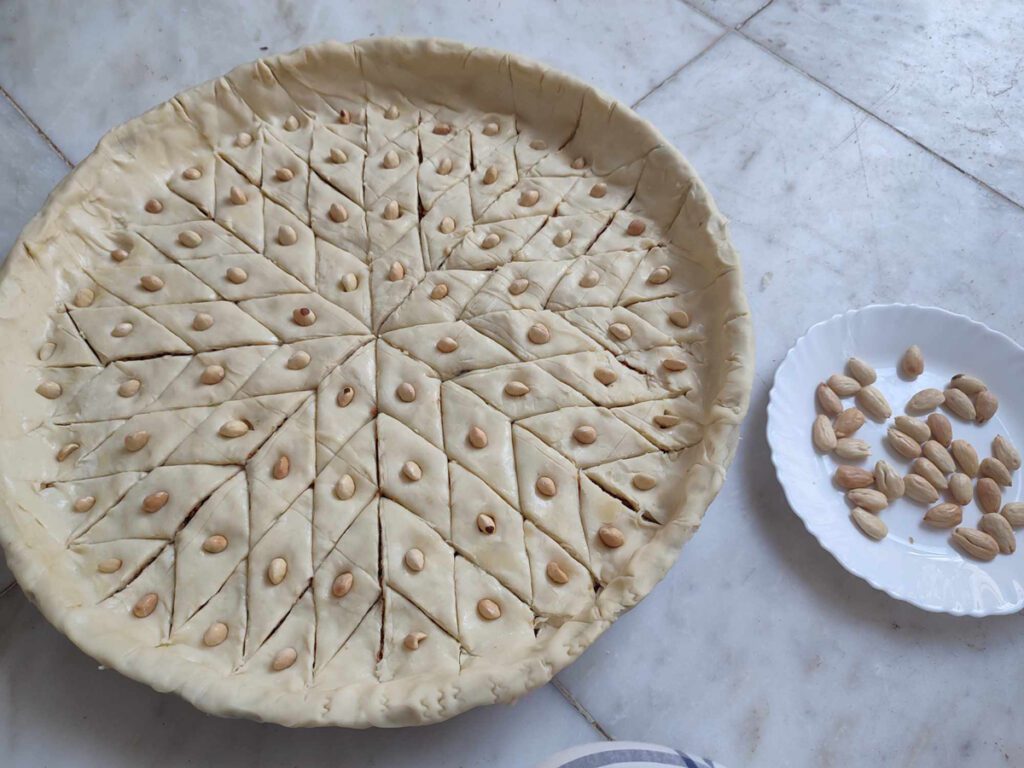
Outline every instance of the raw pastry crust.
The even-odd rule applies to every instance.
[[[377,38],[348,44],[325,43],[239,67],[111,131],[55,191],[15,244],[0,278],[0,330],[6,362],[0,401],[0,542],[25,593],[60,631],[101,663],[215,714],[304,726],[397,726],[441,721],[478,705],[511,701],[549,680],[663,577],[722,485],[746,410],[753,371],[753,336],[738,263],[724,221],[694,170],[656,130],[622,105],[569,76],[506,53],[444,41]],[[204,645],[222,615],[249,622],[218,645]],[[338,573],[352,573],[342,610],[325,610]],[[471,422],[484,428],[491,451],[475,451],[461,436]],[[484,595],[503,605],[501,633],[485,618]],[[144,518],[137,509],[163,487],[171,500]],[[228,540],[215,560],[202,547],[214,532]],[[199,377],[221,362],[223,378],[199,386]],[[223,425],[241,421],[246,434],[227,440]],[[422,576],[408,566],[414,548],[427,564]],[[496,530],[482,540],[480,514],[488,513]],[[231,266],[245,269],[246,281],[222,279]],[[411,405],[399,383],[418,383]],[[71,442],[80,447],[61,462],[56,454]],[[625,544],[608,546],[608,525]]]

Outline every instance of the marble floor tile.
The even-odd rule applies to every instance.
[[[456,767],[525,768],[568,746],[601,738],[550,684],[513,705],[481,708],[436,726],[395,730],[291,729],[246,721],[221,719],[205,715],[174,695],[159,694],[112,671],[103,671],[48,624],[17,589],[0,600],[0,740],[4,754],[0,761],[5,766],[39,766],[84,768],[118,766],[149,766],[153,768],[204,765],[226,768],[260,766],[358,766],[369,768],[415,765],[421,768],[452,768]]]
[[[734,27],[743,23],[773,0],[685,0],[688,4],[699,9],[727,26]]]
[[[815,0],[777,0],[744,28],[745,32],[809,73],[1019,203],[1024,205],[1024,99],[1019,85],[1024,72],[1022,40],[1024,3],[993,0],[934,2],[930,0],[865,0],[830,2]]]
[[[448,37],[480,45],[511,48],[582,77],[628,104],[636,101],[709,44],[722,32],[717,24],[678,0],[648,0],[639,14],[630,3],[605,3],[600,14],[585,0],[532,0],[528,4],[491,0],[409,4],[320,1],[300,4],[264,1],[246,3],[243,14],[233,4],[147,1],[110,4],[69,4],[59,15],[30,0],[14,0],[0,5],[0,82],[74,162],[80,161],[107,130],[186,88],[255,58],[324,39],[346,40],[384,34]],[[67,45],[68,30],[74,30],[76,45]]]
[[[765,434],[767,391],[781,356],[809,325],[844,309],[874,302],[902,301],[935,304],[970,314],[1019,339],[1024,333],[1024,319],[1015,308],[1020,254],[1024,245],[1024,213],[740,36],[732,34],[641,104],[640,112],[659,126],[700,171],[727,217],[743,262],[757,338],[757,366],[751,409],[729,478],[701,528],[665,581],[630,615],[625,616],[559,679],[615,738],[644,739],[678,746],[738,766],[948,765],[952,755],[962,756],[973,767],[1024,763],[1024,737],[1012,726],[1015,677],[992,673],[1016,664],[1020,616],[975,620],[928,614],[883,595],[842,569],[810,536],[786,503],[769,462]]]
[[[3,203],[0,207],[0,260],[4,259],[22,228],[38,210],[52,188],[69,170],[67,166],[31,125],[18,112],[12,103],[0,93],[0,174],[6,189],[2,197]],[[3,582],[3,568],[0,568],[0,586]]]

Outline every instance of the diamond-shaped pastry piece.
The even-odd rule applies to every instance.
[[[136,578],[143,568],[150,564],[167,545],[166,539],[144,539],[120,538],[114,540],[92,544],[86,543],[75,544],[70,547],[79,568],[95,591],[96,601],[103,600],[119,590]]]
[[[311,591],[307,590],[291,609],[280,625],[259,649],[253,651],[243,667],[243,673],[259,676],[271,676],[276,690],[283,691],[291,690],[298,692],[305,690],[312,678],[315,638],[315,613]],[[246,637],[251,637],[253,619],[251,611],[252,592],[250,592],[250,634]]]
[[[327,557],[314,572],[312,589],[316,614],[316,650],[315,669],[322,667],[340,650],[359,625],[368,611],[378,600],[381,592],[375,571],[372,575],[356,565],[336,548]]]
[[[428,272],[408,297],[388,318],[380,330],[384,333],[401,328],[457,320],[476,293],[489,280],[489,273],[472,270],[442,270]]]
[[[302,406],[284,421],[274,433],[245,464],[249,497],[250,539],[257,542],[274,523],[312,483],[315,476],[315,443],[314,439],[315,397],[310,395]]]
[[[531,609],[492,576],[464,558],[457,557],[455,563],[455,590],[457,597],[459,635],[463,644],[475,656],[507,655],[513,648],[523,652],[534,642],[533,621],[534,617]]]
[[[376,345],[377,357],[377,404],[380,412],[391,416],[438,447],[443,446],[443,437],[440,404],[440,381],[436,372],[425,363],[416,360],[384,341],[378,341]]]
[[[376,344],[370,343],[360,348],[322,380],[317,389],[316,430],[317,443],[326,449],[326,458],[322,461],[318,454],[318,470],[357,432],[373,419],[377,409],[376,400],[377,375]]]
[[[153,561],[143,569],[141,573],[123,589],[105,600],[100,605],[123,619],[133,621],[133,634],[137,641],[143,638],[154,645],[164,642],[169,635],[174,583],[174,547],[167,544]]]
[[[216,193],[214,203],[215,218],[216,222],[245,242],[256,252],[261,253],[264,247],[263,197],[260,188],[253,184],[235,169],[232,165],[218,157],[216,167]]]
[[[442,451],[391,417],[381,414],[377,420],[378,459],[380,490],[383,495],[396,500],[429,523],[445,537],[450,536],[450,515],[447,458]]]
[[[454,552],[434,529],[412,512],[385,497],[381,502],[380,511],[384,578],[387,584],[404,595],[452,635],[458,635],[454,591]]]
[[[467,374],[456,379],[457,383],[475,392],[487,402],[513,420],[517,420],[538,414],[554,411],[564,407],[588,405],[589,401],[576,390],[560,382],[545,371],[542,361],[531,363],[518,363]],[[567,356],[551,358],[551,364],[556,365]]]
[[[213,464],[243,464],[284,420],[303,403],[309,394],[302,392],[263,396],[229,401],[210,410],[206,409],[208,415],[180,444],[166,460],[168,464],[208,463]]]
[[[382,336],[389,344],[426,363],[443,379],[448,379],[471,371],[514,362],[516,358],[508,350],[462,321],[456,321],[404,328],[386,333]]]
[[[239,306],[273,333],[282,341],[289,342],[310,338],[329,336],[366,334],[369,329],[348,312],[315,293],[296,293],[242,301]]]
[[[518,493],[512,444],[512,427],[508,419],[469,390],[449,381],[442,384],[442,419],[446,452],[449,457],[477,474],[511,505],[518,507]]]
[[[622,501],[607,493],[585,475],[580,475],[580,492],[581,514],[586,535],[590,558],[590,569],[603,585],[625,572],[631,559],[658,531],[658,526],[643,519],[640,514],[626,506]]]
[[[320,126],[315,129],[313,135],[313,145],[310,157],[310,165],[317,175],[362,209],[363,203],[363,186],[362,182],[363,170],[366,155],[365,149],[347,138],[338,134],[332,127]]]
[[[660,523],[668,522],[682,505],[685,498],[685,484],[690,467],[701,457],[697,446],[674,453],[657,452],[596,466],[586,470],[586,475],[609,493],[623,500],[632,508],[638,510],[651,519]],[[697,525],[700,520],[693,520],[692,524]]]
[[[162,253],[176,261],[183,261],[251,250],[248,245],[223,227],[212,221],[206,220],[197,220],[173,224],[140,226],[137,232]]]
[[[449,466],[451,482],[452,542],[456,550],[489,573],[523,600],[529,603],[532,593],[528,561],[524,540],[524,521],[520,513],[495,493],[493,489],[477,476],[452,461]]]
[[[547,219],[544,226],[516,256],[517,260],[525,261],[570,260],[587,253],[600,233],[608,223],[610,216],[605,213],[587,213],[552,216]]]
[[[163,354],[187,354],[193,350],[185,341],[139,309],[128,305],[71,310],[71,317],[84,339],[104,363],[115,360],[157,356]]]
[[[311,558],[311,534],[312,492],[308,491],[297,499],[263,536],[251,544],[248,571],[248,605],[249,621],[245,644],[245,655],[250,657],[263,643],[307,588],[313,573]]]
[[[96,270],[91,274],[97,283],[126,303],[139,307],[157,304],[175,304],[214,300],[218,297],[211,288],[180,265],[168,261],[164,264],[149,264],[134,266],[123,265],[115,269]]]
[[[261,254],[249,253],[236,253],[183,262],[184,266],[200,278],[223,298],[233,302],[290,293],[300,293],[308,290],[304,284]]]
[[[228,674],[241,663],[247,621],[246,602],[246,562],[241,562],[215,595],[187,622],[173,631],[171,636],[172,642],[186,650],[188,658]]]
[[[147,307],[145,311],[164,326],[181,338],[195,351],[202,352],[231,347],[258,344],[273,344],[279,340],[274,333],[233,303],[222,301],[212,301],[199,303],[166,305]]]
[[[564,274],[547,301],[547,309],[562,310],[586,306],[609,306],[616,302],[643,255],[638,252],[624,252],[623,251],[584,256],[574,261]]]
[[[657,450],[650,442],[614,416],[610,410],[594,406],[563,408],[556,412],[538,415],[520,421],[516,424],[534,433],[548,446],[553,448],[582,468],[616,459],[637,455]]]
[[[532,606],[537,613],[555,623],[562,619],[582,614],[591,609],[595,596],[593,578],[586,568],[535,525],[528,521],[525,525],[525,542],[530,562],[534,596]]]
[[[175,536],[176,559],[175,564],[176,576],[172,626],[176,629],[185,623],[218,592],[249,552],[249,522],[248,491],[245,472],[238,472],[211,493],[187,523]]]
[[[384,633],[384,640],[378,677],[384,682],[431,672],[453,675],[459,671],[459,643],[433,622],[425,613],[395,590],[385,588]]]
[[[367,265],[353,255],[324,240],[318,238],[316,242],[317,261],[316,276],[318,293],[344,309],[369,328],[371,322],[370,270]]]
[[[160,539],[170,539],[185,520],[206,498],[238,472],[238,468],[207,465],[185,465],[181,466],[164,466],[154,469],[128,490],[122,499],[90,528],[79,540],[93,543],[114,540],[120,537]]]
[[[573,463],[549,447],[531,432],[518,425],[513,425],[513,440],[519,485],[520,507],[527,518],[541,527],[569,549],[585,559],[587,550],[580,514],[578,479],[578,472]]]

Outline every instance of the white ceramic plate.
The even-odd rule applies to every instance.
[[[904,498],[897,501],[881,513],[890,533],[881,543],[870,540],[855,527],[849,516],[850,506],[831,478],[838,463],[834,457],[820,455],[811,444],[811,425],[816,414],[815,387],[833,373],[844,372],[846,359],[856,355],[876,368],[879,387],[893,405],[893,417],[904,412],[905,403],[916,391],[928,387],[944,388],[952,375],[962,371],[981,377],[1001,401],[997,415],[983,426],[965,422],[948,413],[955,436],[970,441],[982,458],[991,454],[992,438],[1001,433],[1024,451],[1024,350],[1010,338],[964,316],[938,308],[909,305],[875,305],[841,314],[814,326],[799,339],[778,368],[769,401],[767,435],[778,477],[790,504],[813,535],[845,568],[892,596],[929,611],[976,616],[1012,613],[1024,608],[1024,543],[1014,555],[1000,555],[987,564],[964,557],[950,542],[950,532],[928,528],[920,522],[926,507]],[[870,468],[881,457],[905,475],[910,463],[891,450],[884,439],[886,426],[870,420],[855,435],[871,444],[873,456],[862,464]],[[926,363],[925,371],[916,381],[904,381],[897,372],[899,358],[911,343],[922,347]],[[1024,472],[1017,471],[1011,488],[1004,489],[1003,502],[1021,500]],[[981,512],[974,501],[964,508],[963,525],[975,527]],[[849,397],[843,407],[855,405]]]

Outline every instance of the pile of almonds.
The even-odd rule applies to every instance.
[[[903,475],[882,459],[873,468],[840,463],[834,474],[834,482],[845,491],[852,508],[851,519],[865,535],[877,541],[886,537],[889,529],[878,513],[901,496],[928,507],[922,521],[926,526],[953,530],[951,542],[966,554],[980,560],[991,560],[998,554],[1012,554],[1017,547],[1013,528],[1024,527],[1024,502],[1002,503],[1002,489],[1012,485],[1013,475],[1022,465],[1021,454],[1006,437],[999,435],[992,441],[991,456],[981,459],[969,441],[954,438],[953,427],[948,417],[937,410],[941,406],[960,421],[983,424],[993,417],[998,407],[998,399],[979,378],[961,373],[953,376],[945,390],[930,388],[919,391],[906,403],[905,414],[896,416],[885,437],[893,451],[910,462],[910,473]],[[893,413],[888,401],[875,384],[878,376],[872,367],[858,358],[849,358],[846,374],[835,374],[817,386],[816,399],[820,412],[812,426],[812,440],[817,450],[843,461],[860,461],[870,458],[870,445],[854,436],[868,418],[886,424]],[[915,344],[906,351],[899,364],[903,377],[913,380],[925,370],[923,353]],[[963,509],[975,497],[982,513],[976,528],[962,526]],[[855,407],[844,407],[843,399],[854,397]]]

